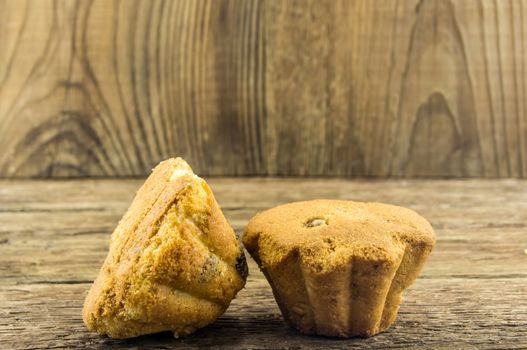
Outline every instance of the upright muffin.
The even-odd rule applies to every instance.
[[[304,334],[343,337],[359,336],[366,337],[374,335],[388,328],[396,318],[403,290],[412,284],[421,270],[435,243],[435,233],[427,221],[412,210],[387,204],[329,200],[313,200],[282,205],[257,214],[249,223],[243,237],[243,244],[259,265],[269,282],[285,320]]]
[[[244,286],[247,274],[247,268],[244,255],[233,230],[227,222],[209,187],[204,180],[195,175],[184,160],[178,158],[164,161],[159,164],[137,193],[135,199],[111,236],[110,250],[97,278],[89,291],[84,304],[83,319],[89,330],[115,338],[125,338],[163,331],[172,331],[175,336],[185,335],[211,323],[224,312],[238,291]]]

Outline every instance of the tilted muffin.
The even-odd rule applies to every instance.
[[[276,300],[286,321],[305,334],[341,337],[361,336],[366,337],[374,335],[388,328],[396,318],[402,291],[413,283],[435,244],[435,233],[427,221],[412,210],[387,204],[329,200],[313,200],[282,205],[257,214],[249,223],[243,237],[243,244],[259,265],[271,285]]]
[[[130,207],[111,236],[110,250],[97,278],[91,288],[84,303],[83,318],[86,325],[92,331],[115,338],[125,338],[163,331],[173,331],[175,336],[188,334],[211,323],[224,312],[238,291],[244,286],[247,274],[247,268],[244,255],[233,230],[227,222],[210,189],[204,180],[193,174],[192,170],[184,160],[177,158],[161,162],[139,190]]]

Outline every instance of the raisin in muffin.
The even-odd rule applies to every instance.
[[[282,205],[257,214],[249,223],[243,237],[245,247],[259,265],[271,285],[274,295],[286,321],[305,334],[341,337],[361,336],[368,337],[387,329],[396,318],[403,290],[413,283],[435,244],[435,233],[427,221],[412,210],[387,204],[367,203],[333,200],[313,200]]]
[[[175,336],[188,334],[215,321],[226,309],[239,290],[244,286],[247,274],[247,268],[244,255],[233,230],[227,222],[209,187],[204,180],[195,175],[184,160],[177,158],[161,162],[139,190],[130,207],[111,236],[109,253],[85,300],[83,312],[84,321],[89,330],[115,338],[125,338],[163,331],[172,331]]]

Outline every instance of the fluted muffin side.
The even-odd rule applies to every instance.
[[[238,291],[244,286],[247,273],[244,256],[233,230],[227,222],[207,183],[193,174],[189,166],[182,159],[172,159],[159,164],[138,192],[134,200],[112,235],[109,252],[98,276],[87,295],[83,310],[83,319],[89,330],[115,338],[125,338],[169,330],[177,336],[187,334],[212,322],[224,312]]]
[[[320,201],[292,203],[257,214],[248,224],[243,237],[244,246],[257,262],[268,280],[286,322],[305,334],[339,337],[361,336],[365,338],[386,330],[396,318],[402,291],[414,281],[432,249],[435,237],[431,226],[421,217],[407,209],[378,204],[318,200]]]

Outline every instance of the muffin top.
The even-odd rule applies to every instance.
[[[367,203],[337,200],[321,200],[308,201],[291,203],[279,206],[257,214],[248,224],[243,239],[244,245],[262,267],[278,264],[292,253],[299,254],[304,263],[315,272],[323,272],[348,261],[350,257],[388,263],[395,263],[409,244],[414,249],[431,249],[435,242],[435,234],[428,221],[412,210],[392,205],[377,203]]]

